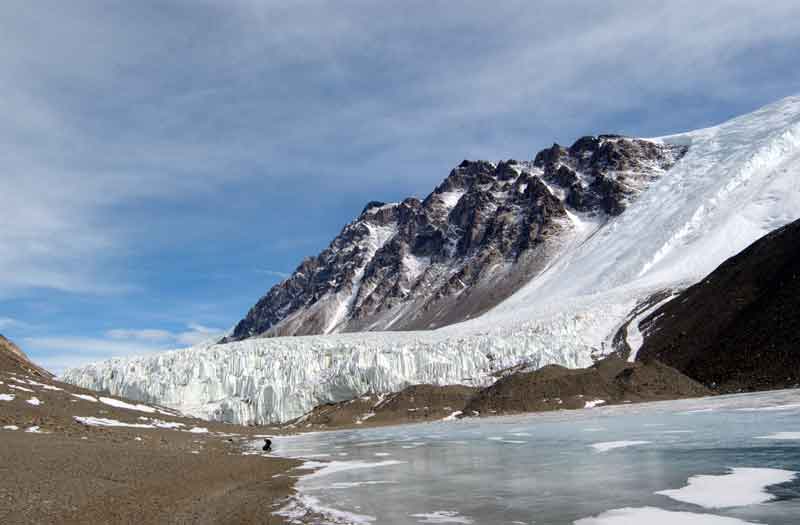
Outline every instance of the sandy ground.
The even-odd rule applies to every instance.
[[[275,433],[275,429],[218,424],[185,417],[163,408],[114,397],[101,398],[102,394],[74,387],[32,373],[31,369],[7,363],[0,370],[0,524],[184,524],[281,524],[283,519],[272,514],[291,495],[294,474],[289,471],[300,462],[261,455],[245,455],[252,441]],[[94,417],[130,425],[172,424],[177,428],[144,428],[91,426],[79,421],[75,417]]]
[[[205,440],[202,445],[189,435],[174,439],[150,435],[147,440],[135,441],[131,435],[92,436],[87,439],[6,431],[0,435],[0,524],[55,523],[113,523],[118,524],[197,523],[283,523],[282,519],[271,515],[277,505],[290,494],[292,478],[281,474],[296,464],[292,461],[256,456],[242,456],[235,445],[222,441]]]

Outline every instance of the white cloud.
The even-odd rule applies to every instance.
[[[256,270],[260,273],[267,275],[271,277],[275,277],[281,279],[286,279],[292,274],[285,272],[273,270],[265,269],[263,270]]]
[[[60,374],[67,368],[117,357],[148,354],[167,349],[163,346],[144,343],[137,341],[120,340],[108,338],[100,338],[69,336],[50,336],[46,337],[25,337],[22,342],[26,352],[33,361],[56,374]]]
[[[487,8],[482,1],[453,6],[428,2],[379,3],[243,2],[165,3],[158,13],[137,2],[112,11],[98,5],[7,1],[0,8],[0,142],[4,150],[2,182],[4,200],[0,245],[14,248],[0,251],[0,297],[39,287],[93,294],[125,292],[137,288],[118,267],[140,246],[183,234],[151,226],[160,215],[135,210],[148,205],[163,212],[203,194],[214,194],[235,181],[252,178],[268,188],[273,180],[296,181],[300,171],[336,176],[337,191],[387,183],[375,173],[417,181],[426,190],[443,176],[439,162],[456,163],[463,154],[496,158],[545,145],[556,134],[605,131],[591,126],[614,123],[617,115],[646,108],[646,117],[688,126],[673,98],[695,94],[699,100],[731,101],[746,98],[757,104],[782,89],[762,74],[769,62],[766,52],[747,62],[741,56],[762,48],[790,50],[797,45],[800,4],[792,1],[772,1],[767,8],[754,2],[609,2],[590,4],[507,2]],[[784,69],[786,87],[795,85],[794,67]]]
[[[163,347],[132,341],[125,341],[107,338],[98,338],[74,336],[28,337],[24,339],[26,347],[34,348],[38,351],[74,352],[75,354],[84,356],[84,360],[93,360],[94,356],[113,357],[134,354],[144,354],[163,349]]]
[[[4,330],[9,328],[16,327],[24,325],[25,324],[13,318],[5,317],[0,317],[0,330]]]
[[[136,340],[151,341],[155,342],[169,340],[174,338],[173,334],[165,330],[153,329],[129,330],[131,329],[114,329],[106,332],[106,336],[112,339],[119,340],[131,339]]]
[[[59,336],[27,337],[23,338],[24,348],[34,361],[55,373],[61,373],[67,368],[116,357],[125,357],[135,355],[144,355],[160,351],[185,347],[217,340],[224,335],[224,331],[195,323],[189,323],[186,330],[173,332],[159,329],[115,329],[107,331],[103,337]]]
[[[196,345],[220,339],[225,333],[221,330],[208,327],[195,323],[190,323],[188,326],[189,330],[175,334],[175,341],[183,345]]]

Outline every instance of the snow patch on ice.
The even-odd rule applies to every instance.
[[[793,432],[786,431],[782,432],[777,432],[769,435],[761,436],[757,436],[756,439],[782,440],[800,440],[800,432]]]
[[[616,449],[647,444],[651,443],[650,441],[634,440],[628,441],[620,441],[602,442],[596,443],[589,445],[593,448],[598,452],[605,452]]]
[[[384,460],[379,462],[357,461],[334,461],[326,463],[315,462],[306,462],[306,465],[311,464],[311,468],[320,468],[316,471],[303,477],[304,482],[305,481],[345,471],[379,468],[397,465],[405,463],[404,461],[394,460]]]
[[[301,523],[315,515],[322,516],[326,521],[321,522],[315,519],[312,523],[320,523],[324,524],[333,523],[340,524],[360,525],[373,522],[377,519],[372,516],[357,514],[337,509],[323,505],[317,498],[306,494],[293,496],[286,505],[274,514],[287,518],[292,523]]]
[[[15,399],[15,395],[11,394],[0,394],[0,401],[12,401]]]
[[[366,486],[386,484],[393,484],[398,483],[394,481],[380,480],[373,480],[369,481],[345,482],[335,482],[324,488],[339,489],[346,489],[358,487],[362,486]]]
[[[597,400],[586,401],[585,404],[584,408],[593,408],[602,405],[606,403],[606,401],[601,399],[595,399]]]
[[[455,511],[444,510],[442,511],[438,511],[427,513],[410,514],[410,516],[418,519],[418,523],[450,523],[471,524],[475,522],[472,519],[466,516],[461,515]]]
[[[692,476],[685,487],[678,489],[660,491],[655,494],[665,495],[675,500],[714,509],[743,506],[767,502],[773,500],[774,496],[768,493],[765,489],[770,486],[791,481],[797,476],[797,472],[779,469],[763,468],[732,468],[728,474],[720,475],[700,475]]]
[[[670,511],[653,507],[641,507],[639,508],[625,508],[610,510],[594,517],[580,519],[574,522],[575,525],[639,525],[645,523],[649,525],[759,525],[751,522],[747,522],[734,518],[680,511]]]
[[[464,412],[461,411],[454,411],[449,415],[442,419],[442,421],[452,421],[457,420],[459,416]]]
[[[700,408],[702,409],[697,409],[681,412],[678,414],[683,415],[687,415],[691,414],[704,413],[712,412],[716,409],[712,408]]]
[[[749,412],[766,411],[777,411],[796,410],[800,410],[800,403],[793,403],[795,404],[778,405],[774,406],[758,407],[748,407],[736,409],[739,411]]]
[[[36,397],[31,397],[30,399],[26,400],[27,403],[34,406],[39,406],[43,403]]]

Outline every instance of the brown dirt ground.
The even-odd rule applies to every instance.
[[[410,386],[399,392],[380,396],[374,394],[336,403],[330,403],[317,406],[311,412],[285,425],[283,429],[302,431],[353,428],[364,428],[441,420],[457,411],[461,411],[466,403],[479,389],[461,385],[436,386],[423,384]]]
[[[280,524],[285,520],[271,514],[291,494],[293,478],[287,471],[298,465],[296,461],[258,455],[243,455],[243,446],[257,435],[276,433],[276,429],[217,424],[186,417],[118,408],[77,398],[72,394],[103,395],[32,374],[31,368],[17,360],[4,359],[0,366],[0,393],[15,399],[0,401],[0,523],[5,525],[55,523],[173,524],[251,523]],[[90,416],[137,424],[150,423],[145,418],[184,424],[180,429],[151,429],[87,426],[75,421],[74,416]],[[195,427],[207,428],[209,432],[193,433],[184,431]],[[42,433],[31,433],[24,430],[37,425]],[[41,401],[38,406],[27,402],[34,397]],[[43,384],[63,390],[45,389]],[[16,426],[19,430],[3,429],[7,426]]]
[[[556,365],[549,365],[532,372],[515,372],[500,379],[488,388],[482,390],[469,401],[464,409],[465,415],[477,415],[486,416],[501,414],[584,408],[589,401],[604,400],[606,405],[624,403],[653,401],[712,395],[711,391],[676,370],[654,361],[630,363],[617,357],[608,357],[585,369],[569,369]]]

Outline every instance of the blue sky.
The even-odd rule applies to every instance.
[[[609,132],[650,137],[710,125],[799,91],[800,3],[772,1],[767,9],[755,2],[491,2],[259,2],[254,0],[101,2],[5,0],[0,7],[0,150],[3,211],[0,215],[0,332],[17,341],[33,358],[54,370],[108,357],[144,353],[193,343],[231,327],[265,291],[309,255],[316,253],[371,200],[392,201],[429,192],[462,158],[528,158],[553,142],[570,143],[580,135]]]

